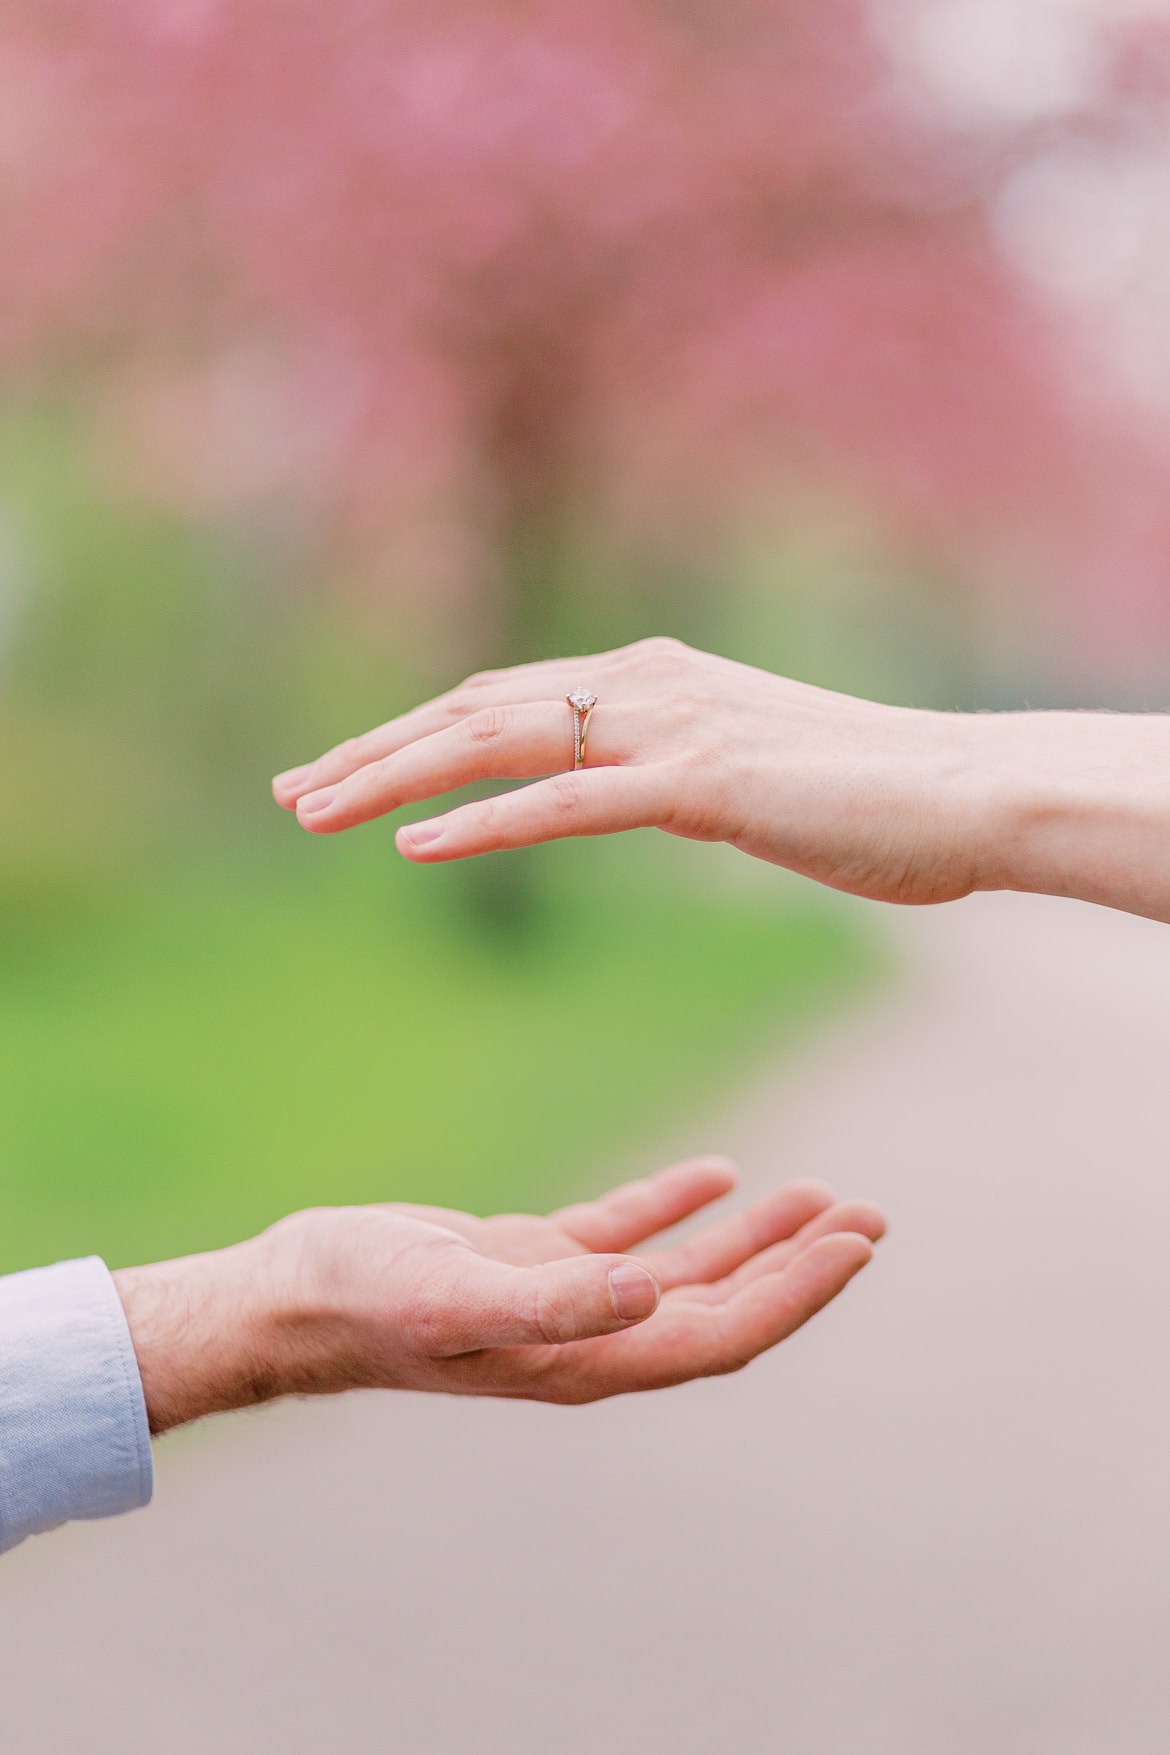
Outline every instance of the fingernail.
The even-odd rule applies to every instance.
[[[432,843],[439,839],[445,831],[442,821],[433,821],[414,823],[404,826],[400,832],[400,837],[412,846],[421,846]]]
[[[274,777],[273,785],[279,787],[283,790],[297,790],[312,770],[308,764],[284,772]]]
[[[616,1314],[623,1321],[635,1321],[649,1316],[656,1307],[659,1299],[659,1288],[653,1276],[645,1269],[628,1261],[612,1268],[608,1277],[610,1292]]]
[[[298,801],[298,811],[302,814],[310,815],[318,813],[331,805],[340,789],[340,785],[333,785],[307,795]]]

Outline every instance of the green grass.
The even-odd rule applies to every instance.
[[[547,1203],[601,1183],[615,1161],[632,1162],[701,1108],[770,1031],[802,1031],[868,967],[868,952],[835,909],[777,886],[738,896],[690,889],[650,866],[640,845],[555,847],[533,852],[544,896],[544,925],[525,938],[471,932],[452,892],[460,875],[405,868],[379,830],[329,844],[300,839],[290,823],[288,858],[216,867],[103,894],[79,885],[12,884],[0,897],[0,1270],[93,1250],[115,1263],[223,1244],[302,1204],[404,1198],[480,1208]]]

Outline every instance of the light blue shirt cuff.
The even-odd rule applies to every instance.
[[[150,1502],[153,1481],[149,1426],[139,1371],[124,1311],[108,1269],[99,1258],[93,1257],[0,1277],[0,1553],[28,1537],[74,1519],[100,1518],[136,1509]]]

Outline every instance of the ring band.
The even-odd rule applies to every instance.
[[[586,741],[590,719],[597,702],[597,696],[586,688],[576,688],[565,697],[573,713],[573,771],[583,768],[586,755]]]

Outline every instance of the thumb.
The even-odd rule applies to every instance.
[[[426,1350],[434,1356],[447,1356],[492,1347],[534,1344],[559,1344],[623,1330],[653,1314],[661,1292],[656,1277],[641,1263],[625,1256],[584,1255],[523,1268],[492,1261],[466,1250],[453,1250],[449,1269],[429,1286],[421,1325],[427,1338]]]

